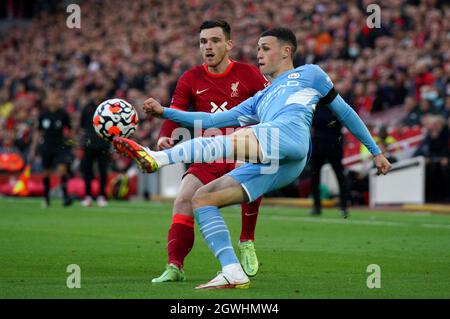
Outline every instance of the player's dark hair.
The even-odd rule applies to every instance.
[[[207,20],[202,23],[199,29],[199,33],[200,32],[205,29],[209,29],[217,27],[220,27],[223,31],[226,39],[229,40],[231,37],[231,28],[229,24],[224,20],[216,19],[218,20]]]
[[[277,38],[278,40],[287,44],[291,46],[292,50],[291,57],[293,60],[297,49],[297,40],[295,34],[289,29],[281,27],[277,27],[277,28],[270,29],[263,32],[260,36],[261,37],[269,36],[273,36]]]

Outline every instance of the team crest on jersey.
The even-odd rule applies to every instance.
[[[238,89],[239,83],[239,81],[236,82],[231,84],[231,88],[232,92],[231,93],[231,97],[239,97]]]
[[[288,79],[296,79],[300,77],[300,74],[297,72],[293,73],[292,73],[288,75]]]

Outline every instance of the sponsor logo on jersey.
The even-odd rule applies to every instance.
[[[215,102],[210,102],[211,106],[212,106],[211,111],[211,113],[216,113],[220,112],[227,111],[227,109],[226,107],[228,103],[226,100],[225,102],[220,105],[220,106],[214,103]]]
[[[300,74],[297,72],[293,73],[292,73],[288,75],[288,79],[296,79],[300,77]]]

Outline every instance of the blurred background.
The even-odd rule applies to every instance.
[[[448,2],[434,0],[416,1],[389,0],[376,2],[381,9],[381,28],[370,28],[367,24],[367,6],[375,1],[308,1],[286,0],[257,1],[253,0],[121,1],[51,1],[1,0],[0,8],[0,192],[5,195],[18,195],[13,190],[23,171],[30,147],[33,128],[43,107],[43,98],[48,90],[62,91],[64,109],[70,114],[74,134],[69,191],[74,197],[84,197],[84,187],[80,174],[80,165],[83,154],[79,131],[81,112],[86,105],[117,97],[139,106],[150,95],[168,106],[177,80],[182,73],[201,61],[198,45],[198,27],[204,19],[225,18],[231,25],[234,44],[232,55],[234,59],[250,63],[256,63],[256,43],[261,32],[275,26],[286,26],[295,31],[298,41],[298,50],[295,60],[297,66],[306,63],[319,64],[331,77],[337,90],[364,120],[382,148],[397,165],[389,180],[378,181],[370,172],[371,162],[366,149],[344,129],[344,152],[343,161],[352,205],[450,203],[449,129],[450,121],[450,7]],[[173,169],[148,181],[126,160],[112,153],[108,188],[110,197],[129,198],[136,195],[150,199],[156,196],[174,196],[179,179],[169,185],[166,176],[178,176],[183,172]],[[311,174],[308,168],[296,182],[270,197],[311,198]],[[151,118],[145,119],[142,113],[139,128],[133,139],[154,148],[162,120]],[[333,205],[338,192],[333,172],[324,165],[321,180],[322,198]],[[40,157],[31,163],[27,196],[42,196]],[[81,28],[68,29],[66,8],[73,2],[81,7]],[[127,193],[119,194],[120,180],[117,176],[126,176]],[[51,185],[58,188],[56,178]]]

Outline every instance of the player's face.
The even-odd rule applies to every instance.
[[[205,29],[200,32],[200,49],[204,63],[209,67],[217,67],[228,55],[232,47],[232,40],[227,40],[223,31],[220,27],[213,27],[215,28]]]
[[[289,51],[287,50],[288,46],[280,43],[276,37],[272,36],[266,36],[260,38],[258,42],[257,49],[257,57],[258,63],[260,70],[263,74],[268,75],[272,77],[276,77],[281,69],[286,58],[285,58]]]

